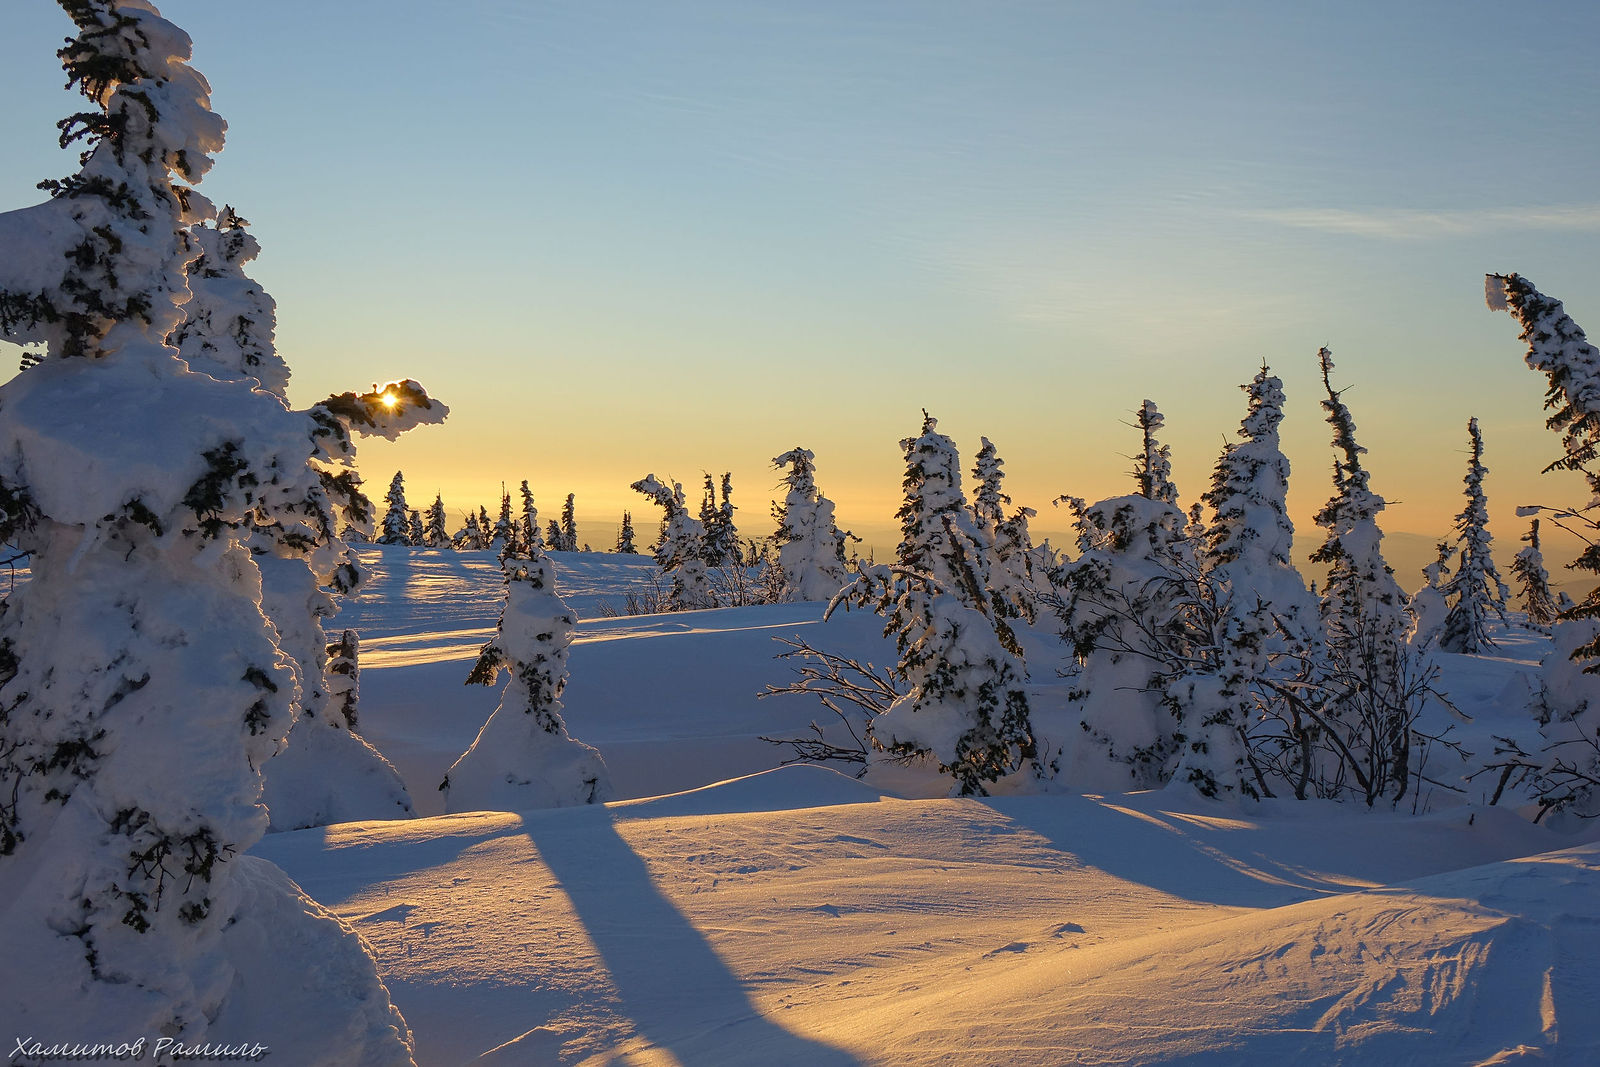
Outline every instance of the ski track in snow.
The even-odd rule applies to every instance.
[[[416,1033],[418,1064],[630,1063],[733,1064],[1385,1063],[1590,1062],[1599,1057],[1600,847],[1532,825],[1510,810],[1456,806],[1417,818],[1312,801],[1229,809],[1170,793],[946,799],[928,781],[912,800],[820,767],[771,769],[782,755],[755,735],[800,728],[823,709],[797,697],[756,700],[755,691],[786,676],[770,637],[796,631],[884,663],[887,649],[871,616],[839,616],[824,625],[814,604],[580,621],[566,703],[572,734],[601,748],[624,800],[608,807],[444,816],[270,835],[253,853],[275,861],[372,944],[391,992]],[[362,551],[375,576],[368,595],[333,624],[362,631],[362,720],[375,743],[399,765],[424,813],[432,768],[469,745],[499,692],[460,684],[499,610],[493,555],[384,550]],[[1486,657],[1438,657],[1473,738],[1516,726],[1517,674],[1538,662],[1539,638],[1516,639]],[[650,573],[647,558],[558,554],[563,593],[582,617]]]

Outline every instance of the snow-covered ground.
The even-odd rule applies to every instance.
[[[1230,809],[1167,793],[943,799],[929,782],[862,783],[828,768],[776,765],[786,754],[758,735],[797,732],[826,711],[807,697],[755,697],[791,675],[772,637],[795,635],[881,663],[891,658],[875,618],[857,613],[822,622],[820,604],[632,617],[600,617],[653,572],[646,557],[557,553],[562,592],[581,617],[564,705],[571,734],[601,749],[621,800],[607,807],[442,816],[437,784],[495,707],[499,690],[462,684],[498,613],[499,573],[491,555],[368,548],[369,590],[332,625],[361,631],[361,721],[366,736],[401,769],[422,818],[273,834],[256,847],[372,943],[393,997],[415,1032],[418,1063],[973,1064],[1328,1062],[1484,1063],[1529,1058],[1578,1063],[1600,1060],[1600,845],[1532,824],[1512,809],[1467,805],[1437,789],[1428,814],[1369,814],[1346,805],[1281,801]],[[1439,656],[1446,688],[1473,721],[1459,729],[1469,748],[1522,725],[1520,677],[1543,651],[1539,637],[1507,638],[1493,657]],[[1038,694],[1051,692],[1049,637],[1027,639]]]

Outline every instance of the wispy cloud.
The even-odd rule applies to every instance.
[[[1509,229],[1600,231],[1600,204],[1482,210],[1433,211],[1413,210],[1265,209],[1244,212],[1243,217],[1295,228],[1390,240],[1424,240],[1464,236]]]

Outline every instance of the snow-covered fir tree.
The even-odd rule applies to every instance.
[[[613,797],[609,777],[599,752],[569,736],[562,715],[561,697],[568,680],[568,657],[575,617],[557,592],[555,566],[548,556],[507,553],[502,559],[504,598],[496,637],[485,645],[466,682],[492,686],[502,670],[509,675],[500,703],[468,750],[453,764],[441,785],[447,812],[482,810],[512,811],[602,803]]]
[[[1579,602],[1559,610],[1552,631],[1552,648],[1541,664],[1538,712],[1545,744],[1540,752],[1519,754],[1518,761],[1530,774],[1542,807],[1573,816],[1600,815],[1600,584]],[[1486,290],[1490,308],[1507,310],[1521,327],[1527,366],[1546,375],[1546,426],[1562,435],[1562,454],[1544,469],[1576,471],[1585,478],[1591,499],[1600,496],[1600,474],[1594,467],[1600,452],[1600,353],[1558,300],[1546,296],[1520,275],[1489,275]],[[1600,525],[1578,508],[1527,508],[1526,512],[1546,512],[1577,530],[1588,543],[1568,568],[1600,577]]]
[[[412,509],[409,514],[409,544],[413,546],[424,546],[426,533],[421,514],[418,510]]]
[[[359,640],[356,630],[347,629],[342,631],[340,639],[327,646],[327,674],[330,706],[337,711],[351,732],[357,731],[359,692]]]
[[[1040,774],[1076,790],[1153,788],[1169,781],[1178,753],[1178,723],[1166,689],[1188,661],[1188,625],[1183,612],[1190,595],[1183,574],[1183,514],[1170,504],[1138,494],[1104,500],[1090,506],[1070,497],[1078,538],[1078,557],[1055,570],[1045,601],[1061,622],[1060,636],[1071,647],[1080,668],[1073,678],[1073,700],[1063,709],[1035,709]]]
[[[253,377],[267,390],[284,397],[291,372],[271,341],[275,326],[275,302],[245,271],[245,266],[259,255],[260,244],[246,229],[248,223],[230,207],[222,208],[214,224],[199,223],[190,228],[190,237],[201,253],[188,267],[189,300],[183,307],[184,319],[168,339],[194,371],[229,380],[244,377]]]
[[[734,518],[736,508],[731,502],[731,472],[725,472],[721,479],[721,499],[718,503],[711,476],[706,474],[705,498],[702,507],[702,524],[705,529],[705,558],[708,566],[738,565],[743,559],[742,547]]]
[[[575,494],[568,493],[562,509],[560,525],[561,541],[561,550],[569,552],[579,552],[579,542],[576,528],[575,511]]]
[[[502,495],[498,515],[490,532],[487,548],[498,551],[516,551],[516,532],[509,492],[502,486]]]
[[[553,518],[548,521],[545,536],[546,547],[549,552],[565,551],[565,540],[562,529],[558,520]]]
[[[798,446],[773,459],[773,469],[786,472],[779,486],[786,490],[783,500],[774,504],[772,515],[778,525],[773,539],[788,598],[796,601],[829,600],[846,584],[848,572],[842,555],[843,535],[835,525],[833,504],[815,484],[815,455],[809,450]]]
[[[1136,424],[1141,432],[1141,452],[1135,459],[1134,475],[1140,496],[1177,507],[1178,493],[1172,478],[1169,446],[1160,443],[1156,435],[1164,426],[1164,418],[1152,400],[1145,399],[1136,415]]]
[[[668,598],[669,611],[692,610],[716,607],[715,592],[710,582],[704,559],[704,529],[701,523],[688,512],[681,483],[673,482],[670,488],[651,474],[631,485],[632,489],[646,496],[663,509],[664,516],[661,539],[655,549],[654,556],[658,565],[670,578],[671,583]]]
[[[337,524],[369,525],[349,462],[351,427],[395,434],[419,414],[387,411],[374,394],[346,394],[299,413],[249,379],[193,373],[168,340],[184,321],[189,268],[200,249],[192,229],[212,207],[185,183],[200,180],[222,142],[223,122],[209,110],[209,86],[189,65],[190,39],[143,0],[63,0],[79,34],[58,53],[90,108],[63,123],[64,140],[86,142],[81,171],[48,187],[48,203],[0,217],[0,335],[46,348],[42,362],[0,389],[0,533],[32,554],[32,579],[6,599],[0,630],[0,862],[0,939],[29,962],[0,974],[0,1000],[18,1033],[72,1033],[92,1022],[95,1040],[129,1041],[159,1034],[193,1043],[230,1038],[211,1024],[231,1018],[298,1018],[348,1062],[410,1064],[409,1038],[362,943],[301,893],[274,865],[245,854],[265,829],[260,769],[280,746],[301,696],[293,614],[264,603],[260,559],[313,571],[295,552],[320,561],[338,552]],[[424,422],[443,408],[424,403]]]
[[[624,510],[614,551],[620,554],[637,554],[638,550],[635,544],[635,532],[632,524],[631,513]]]
[[[386,497],[387,508],[381,524],[380,532],[376,539],[377,543],[388,545],[411,545],[410,522],[410,511],[405,496],[402,471],[396,471],[391,481]]]
[[[897,514],[903,531],[894,566],[861,566],[856,582],[836,595],[834,602],[871,608],[885,619],[885,635],[894,637],[900,658],[891,674],[906,687],[905,694],[869,724],[871,743],[891,758],[930,756],[954,781],[960,795],[985,795],[988,785],[1020,768],[1033,757],[1034,749],[1021,650],[1004,618],[995,613],[989,592],[988,554],[962,493],[959,454],[950,438],[937,432],[937,421],[925,413],[921,435],[901,442],[906,461],[905,500]]]
[[[1032,548],[1029,520],[1037,514],[1030,508],[1020,508],[1007,517],[1006,508],[1013,501],[1003,490],[1004,462],[988,437],[982,437],[973,472],[975,488],[971,509],[975,522],[989,549],[991,559],[990,590],[996,611],[1005,616],[1033,621],[1037,618],[1038,602],[1032,565]]]
[[[1469,454],[1468,470],[1464,479],[1467,504],[1455,519],[1455,528],[1460,546],[1459,562],[1454,575],[1441,590],[1451,604],[1439,637],[1439,649],[1448,652],[1474,654],[1494,643],[1486,630],[1490,613],[1504,619],[1509,592],[1500,577],[1492,557],[1492,538],[1487,529],[1488,511],[1483,479],[1488,470],[1482,462],[1483,441],[1476,417],[1468,420]]]
[[[469,510],[465,517],[464,524],[455,534],[452,539],[452,543],[457,550],[468,551],[478,550],[484,547],[485,540],[477,515]]]
[[[1367,451],[1356,442],[1354,418],[1330,379],[1333,365],[1330,349],[1319,350],[1319,363],[1325,394],[1321,404],[1334,431],[1334,494],[1314,518],[1326,537],[1310,559],[1328,567],[1320,602],[1332,668],[1341,681],[1329,718],[1346,758],[1341,762],[1347,788],[1370,805],[1383,798],[1393,802],[1404,796],[1413,783],[1413,725],[1421,696],[1415,684],[1422,670],[1405,638],[1411,624],[1405,612],[1406,600],[1381,552],[1382,532],[1376,519],[1387,503],[1369,487],[1369,475],[1359,458]]]
[[[1558,602],[1550,586],[1548,573],[1544,565],[1539,534],[1540,520],[1536,517],[1531,519],[1530,531],[1522,538],[1525,546],[1514,557],[1510,568],[1530,624],[1535,627],[1546,628],[1552,625],[1558,616]]]
[[[529,555],[539,555],[543,553],[545,546],[539,523],[535,500],[528,481],[523,479],[520,486],[520,545],[523,552]]]
[[[451,539],[446,527],[447,517],[441,494],[436,493],[436,499],[426,512],[422,544],[430,548],[443,548],[451,545]]]
[[[1312,754],[1315,725],[1303,712],[1307,684],[1316,681],[1323,642],[1317,604],[1292,562],[1293,527],[1286,505],[1290,465],[1279,444],[1284,401],[1281,381],[1266,366],[1244,387],[1249,403],[1238,433],[1241,440],[1225,446],[1204,499],[1214,515],[1197,555],[1203,576],[1193,578],[1197,588],[1192,666],[1170,682],[1169,690],[1181,715],[1180,757],[1171,782],[1213,797],[1256,797],[1281,787],[1305,797],[1316,767]]]

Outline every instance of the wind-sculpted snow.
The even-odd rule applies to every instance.
[[[579,619],[564,704],[572,729],[601,750],[624,802],[551,811],[479,812],[272,835],[252,851],[277,863],[374,946],[386,984],[414,1033],[419,1064],[581,1063],[999,1065],[1194,1063],[1476,1063],[1527,1056],[1578,1064],[1600,1055],[1589,961],[1600,948],[1600,848],[1532,824],[1509,807],[1466,806],[1437,790],[1435,814],[1384,813],[1327,801],[1208,802],[1183,792],[948,799],[949,780],[926,768],[855,778],[821,766],[772,767],[784,755],[756,735],[802,726],[823,709],[797,696],[756,700],[754,692],[787,672],[770,636],[789,633],[881,663],[893,650],[870,613],[821,618],[821,604]],[[483,637],[460,637],[494,621],[499,578],[491,555],[363,550],[375,593],[344,616],[419,658],[362,666],[362,723],[408,777],[448,766],[493,710],[494,693],[461,684]],[[1496,635],[1500,658],[1437,654],[1473,747],[1522,721],[1531,671],[1549,640],[1519,630]],[[555,554],[561,587],[615,600],[640,569],[601,554]],[[1059,699],[1044,632],[1027,629],[1034,701]],[[400,588],[429,589],[413,610]]]

